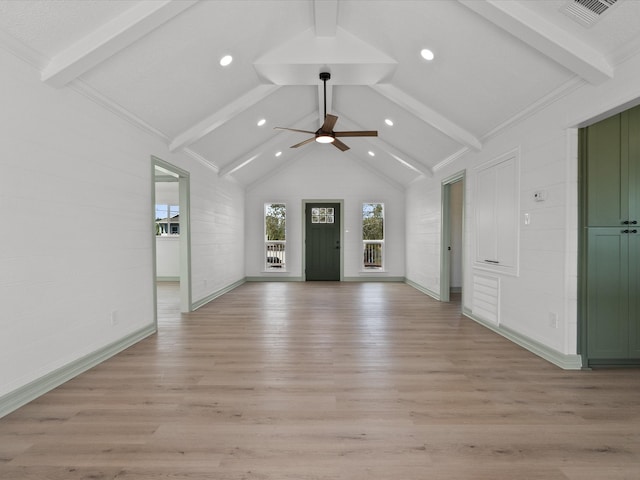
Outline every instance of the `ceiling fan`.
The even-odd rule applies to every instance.
[[[320,143],[331,143],[343,152],[350,148],[336,137],[366,137],[364,136],[374,137],[378,135],[378,131],[344,131],[340,132],[332,131],[339,117],[326,113],[326,83],[331,77],[330,73],[326,72],[321,72],[319,78],[324,82],[324,123],[316,132],[282,127],[273,127],[276,129],[312,134],[314,136],[297,144],[291,146],[290,148],[297,148],[313,141]]]

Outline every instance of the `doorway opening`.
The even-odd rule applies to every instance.
[[[462,171],[442,181],[442,202],[441,265],[440,300],[449,303],[453,294],[462,300],[463,290],[464,230],[464,207],[465,171]]]
[[[304,227],[303,232],[303,258],[304,262],[303,269],[305,276],[305,281],[341,281],[343,276],[343,259],[342,246],[343,242],[342,225],[342,200],[303,200]]]
[[[192,311],[191,291],[190,256],[190,188],[189,173],[158,158],[152,156],[152,205],[154,214],[152,227],[153,263],[155,316],[156,326],[158,319],[158,282],[177,282],[179,286],[179,311],[184,313]],[[166,216],[161,214],[157,209],[158,205],[166,207]]]

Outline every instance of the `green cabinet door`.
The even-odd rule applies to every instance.
[[[621,225],[623,221],[628,220],[628,154],[628,147],[623,141],[623,137],[627,137],[628,127],[625,115],[623,127],[623,114],[618,114],[586,128],[587,194],[587,225],[591,227],[598,226],[614,226]]]
[[[627,168],[628,200],[628,219],[632,227],[640,225],[640,105],[626,112],[628,125],[627,133],[628,141],[628,150],[627,154],[628,158]]]
[[[307,281],[340,281],[340,205],[336,203],[310,203],[306,205],[305,250],[305,277]]]
[[[613,228],[590,228],[588,234],[587,285],[587,313],[588,317],[587,338],[589,359],[618,359],[629,358],[629,325],[628,321],[629,307],[629,261],[628,254],[629,234],[619,227]]]
[[[640,232],[640,228],[631,228],[628,237],[629,252],[628,254],[629,276],[629,357],[633,359],[640,359]]]
[[[584,179],[586,215],[584,224],[587,239],[585,247],[586,279],[584,294],[586,325],[586,356],[589,363],[616,364],[628,364],[640,361],[640,232],[640,132],[640,105],[590,126],[581,132],[581,160],[586,168]]]

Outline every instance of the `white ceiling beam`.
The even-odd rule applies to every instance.
[[[74,44],[55,55],[41,73],[41,80],[55,87],[61,87],[78,77],[157,28],[182,12],[197,2],[197,0],[144,0],[134,4],[134,6],[79,40]]]
[[[599,84],[614,77],[614,70],[602,53],[536,13],[524,5],[526,2],[491,0],[458,0],[462,4],[504,30],[594,85]]]
[[[254,68],[259,75],[271,83],[279,85],[317,85],[319,73],[328,68],[332,76],[331,82],[335,85],[370,85],[386,81],[392,77],[398,62],[388,55],[342,28],[338,27],[334,37],[319,37],[315,35],[314,27],[310,27],[281,45],[266,53],[254,62]]]
[[[314,3],[315,31],[316,36],[321,37],[332,37],[336,36],[337,24],[338,0],[315,0]]]
[[[172,152],[194,143],[221,126],[239,114],[276,91],[281,87],[277,85],[259,85],[242,96],[203,120],[178,135],[170,142],[169,149]]]
[[[369,86],[375,91],[393,102],[402,108],[410,112],[418,118],[435,128],[452,139],[475,150],[481,150],[482,144],[480,140],[471,133],[453,122],[441,114],[430,108],[391,84],[380,84]]]
[[[233,173],[248,165],[266,152],[270,154],[277,148],[280,148],[280,144],[293,135],[293,132],[289,132],[285,130],[275,130],[271,138],[254,149],[241,155],[220,169],[218,173],[218,177],[224,177]],[[314,112],[293,123],[303,129],[305,125],[318,121]]]
[[[388,143],[378,136],[379,137],[375,137],[375,148],[383,151],[405,167],[407,167],[427,177],[432,177],[433,173],[429,167],[420,162]],[[335,113],[339,118],[342,125],[346,124],[346,126],[351,130],[364,130],[361,126],[355,123],[347,117],[342,114]],[[372,137],[365,137],[365,142],[370,146],[373,142],[366,139]]]

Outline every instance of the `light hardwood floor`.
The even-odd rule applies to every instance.
[[[404,284],[374,283],[247,283],[187,316],[178,314],[176,285],[160,286],[160,332],[0,420],[0,479],[81,479],[360,480],[370,479],[587,480],[636,480],[640,478],[640,374],[638,370],[563,371],[460,315],[460,304],[442,304]]]

